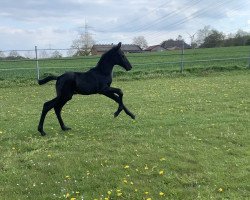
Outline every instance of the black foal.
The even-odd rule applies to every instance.
[[[49,101],[44,103],[43,109],[38,127],[38,131],[40,132],[42,136],[46,135],[43,129],[43,126],[46,115],[53,107],[54,109],[62,130],[69,130],[70,128],[65,125],[62,119],[61,115],[61,111],[66,102],[70,100],[74,94],[90,95],[91,94],[101,94],[106,96],[112,99],[118,103],[118,108],[114,115],[116,118],[122,110],[133,119],[135,119],[135,115],[130,112],[126,107],[123,102],[123,94],[122,90],[118,88],[110,87],[112,80],[112,72],[114,65],[119,65],[128,71],[132,69],[132,67],[130,63],[124,54],[121,49],[121,42],[117,45],[104,54],[102,56],[96,66],[88,71],[83,73],[77,72],[69,72],[65,73],[58,77],[54,76],[49,76],[43,79],[38,81],[39,85],[44,84],[52,80],[56,80],[56,88],[57,96],[53,99]]]

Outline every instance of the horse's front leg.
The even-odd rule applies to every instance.
[[[102,94],[112,99],[118,103],[119,105],[117,110],[114,114],[115,117],[117,117],[120,113],[123,109],[127,115],[128,115],[133,119],[135,119],[135,115],[129,111],[126,107],[123,102],[123,93],[121,89],[117,88],[109,87],[109,88],[105,90],[100,94]]]
[[[116,102],[118,103],[118,108],[116,112],[114,113],[114,117],[117,117],[124,108],[124,106],[121,102],[119,98],[116,94],[112,93],[105,93],[104,95],[112,99]]]

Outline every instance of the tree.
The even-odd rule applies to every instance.
[[[89,26],[86,23],[85,25],[85,30],[84,32],[80,32],[79,36],[80,37],[74,40],[73,41],[71,47],[72,51],[70,51],[71,53],[74,52],[73,55],[76,56],[85,56],[90,54],[92,46],[96,43],[95,42],[92,36],[88,31]]]
[[[144,36],[137,36],[139,37],[134,37],[133,40],[133,44],[137,44],[136,45],[140,46],[141,49],[146,49],[148,46],[146,39],[145,40]]]
[[[183,37],[181,35],[178,35],[177,39],[176,37],[176,41],[183,41]]]
[[[12,50],[13,51],[10,51],[8,56],[5,58],[9,60],[23,59],[25,58],[21,56],[16,50]]]
[[[25,55],[25,58],[30,59],[30,58],[34,58],[34,51],[26,51],[24,55]]]
[[[39,54],[39,58],[49,58],[50,57],[48,52],[44,49],[40,51]]]
[[[5,56],[4,52],[0,50],[0,58],[5,58]]]
[[[239,29],[235,35],[234,41],[234,45],[237,46],[243,46],[248,45],[248,40],[250,39],[250,35],[249,33],[244,31],[240,29]]]
[[[19,53],[15,50],[14,50],[10,51],[10,52],[8,57],[15,58],[16,58],[20,57]]]
[[[249,47],[250,43],[250,36],[247,40],[245,45],[248,45]]]
[[[52,54],[52,56],[50,57],[55,58],[62,58],[62,55],[59,51],[55,50]]]
[[[220,47],[223,46],[224,42],[225,36],[223,33],[216,30],[212,30],[210,34],[205,38],[203,44],[202,42],[201,47],[208,48],[216,47]]]
[[[202,29],[199,29],[197,32],[197,36],[195,40],[193,41],[196,43],[198,47],[202,44],[203,44],[206,37],[210,35],[212,30],[211,31],[211,26],[206,26]]]

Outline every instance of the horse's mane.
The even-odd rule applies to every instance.
[[[103,62],[106,58],[110,56],[112,51],[113,51],[116,46],[113,46],[113,47],[103,54],[102,55],[99,60],[97,64],[98,67],[99,63],[100,65],[102,61]]]

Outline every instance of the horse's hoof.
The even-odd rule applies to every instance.
[[[46,134],[44,131],[39,133],[41,133],[41,136],[45,136]]]
[[[127,113],[131,118],[135,120],[135,115],[130,112],[128,113]]]
[[[39,131],[41,135],[41,136],[45,136],[47,134],[43,131]]]
[[[66,126],[64,126],[63,125],[62,130],[65,131],[71,130],[71,128]]]
[[[39,133],[40,131],[41,136],[45,136],[46,134],[42,129],[38,128]]]

